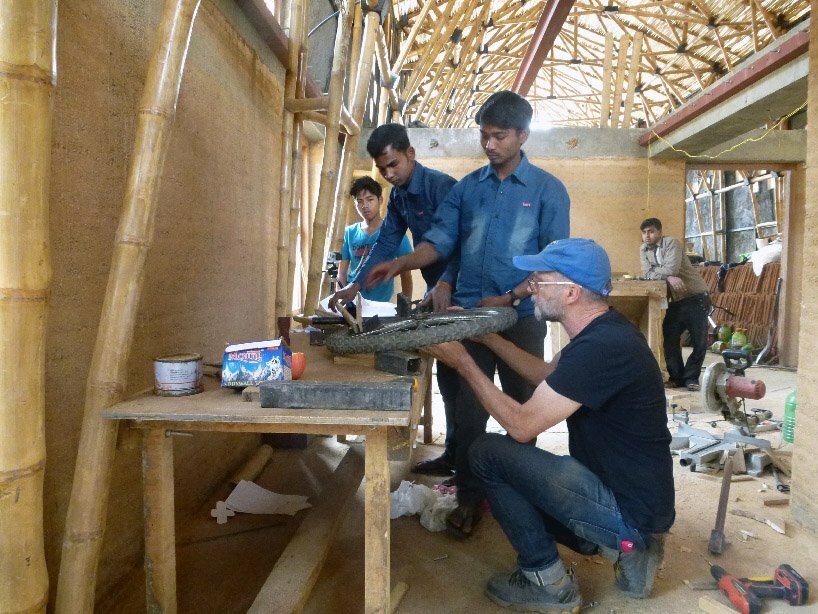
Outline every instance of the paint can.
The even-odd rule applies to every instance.
[[[154,358],[155,389],[154,393],[161,396],[180,396],[196,394],[202,392],[202,355],[193,353],[182,353]]]

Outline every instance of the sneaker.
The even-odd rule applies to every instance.
[[[635,549],[628,553],[620,553],[614,565],[615,577],[618,588],[631,598],[644,598],[648,597],[652,589],[656,573],[662,561],[663,557],[665,534],[654,534],[651,538],[647,549]]]
[[[490,579],[486,588],[486,595],[497,604],[517,611],[546,613],[551,614],[576,614],[580,611],[581,599],[572,571],[567,573],[556,583],[543,586],[535,584],[529,580],[521,569],[517,569],[514,573],[495,576]]]

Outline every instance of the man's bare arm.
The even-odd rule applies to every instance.
[[[350,262],[349,260],[342,260],[339,262],[338,273],[338,282],[340,287],[346,286],[348,282],[348,274],[349,270]]]
[[[467,382],[482,405],[515,440],[521,442],[528,442],[544,431],[565,419],[579,408],[580,404],[555,392],[544,382],[540,383],[531,399],[524,404],[520,404],[497,388],[479,368],[463,346],[457,342],[449,342],[425,348],[427,352],[457,370],[458,374]]]
[[[417,245],[412,253],[402,256],[391,261],[381,263],[373,267],[370,271],[365,282],[368,289],[378,284],[393,278],[401,272],[411,270],[422,268],[437,261],[440,257],[433,244],[426,242],[422,242]]]
[[[551,362],[545,362],[541,359],[523,350],[510,341],[493,332],[475,339],[484,344],[528,382],[535,386],[539,385],[554,369],[558,359],[556,355]]]

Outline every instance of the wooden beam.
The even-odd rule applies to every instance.
[[[635,34],[629,68],[628,85],[623,116],[622,127],[629,128],[631,124],[631,119],[633,107],[634,97],[636,87],[640,80],[641,71],[639,67],[641,60],[643,33],[639,31]]]
[[[322,489],[316,504],[309,511],[277,561],[250,608],[247,614],[260,614],[272,612],[301,612],[324,564],[335,536],[362,481],[364,470],[364,461],[361,450],[356,446],[350,448]]]
[[[576,0],[546,0],[546,1],[529,45],[521,62],[520,69],[510,90],[525,96],[529,91],[539,71],[548,55]]]
[[[611,113],[611,127],[616,129],[619,125],[619,119],[621,111],[622,93],[627,62],[627,53],[630,42],[630,37],[624,36],[619,39],[619,47],[617,59],[616,76]]]

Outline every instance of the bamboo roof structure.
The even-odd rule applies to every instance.
[[[535,108],[534,126],[565,125],[640,127],[651,125],[740,64],[746,58],[770,44],[810,14],[807,0],[576,0],[527,96]],[[404,114],[406,121],[437,128],[473,127],[473,115],[481,103],[494,92],[512,87],[547,0],[426,0],[397,0],[392,7],[401,69],[398,93],[406,102]]]

